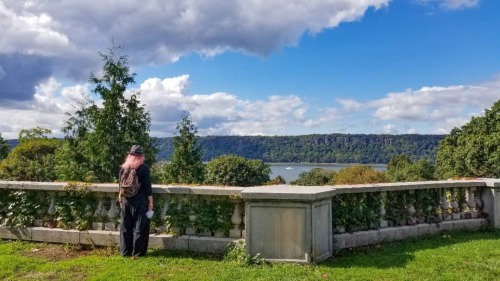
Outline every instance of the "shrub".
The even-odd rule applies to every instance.
[[[215,158],[206,165],[205,183],[208,184],[234,186],[255,186],[262,185],[270,180],[270,166],[261,160],[246,159],[242,157],[234,155],[222,155]]]

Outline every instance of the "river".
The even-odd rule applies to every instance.
[[[314,168],[320,168],[338,170],[357,164],[337,164],[307,163],[268,163],[271,167],[271,173],[270,178],[273,179],[279,175],[283,177],[288,184],[291,181],[295,181],[299,176],[301,172],[309,171]],[[376,170],[382,171],[386,169],[387,165],[381,164],[362,164],[364,165],[373,167]]]

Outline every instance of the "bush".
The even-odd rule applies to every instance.
[[[242,157],[234,155],[222,155],[215,158],[206,165],[205,183],[207,184],[233,186],[255,186],[262,185],[269,181],[270,181],[270,166],[261,160],[246,159]]]
[[[335,184],[359,184],[374,183],[378,183],[389,182],[384,172],[374,170],[372,167],[359,165],[355,165],[350,167],[339,170],[339,172],[335,176],[332,183]]]
[[[306,186],[319,186],[326,185],[331,182],[334,177],[336,173],[334,170],[319,168],[314,168],[309,171],[301,172],[298,179],[291,184]]]

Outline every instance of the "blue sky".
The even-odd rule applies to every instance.
[[[373,0],[263,1],[209,1],[202,3],[187,1],[164,1],[162,5],[154,1],[121,1],[108,0],[87,4],[80,1],[43,2],[0,0],[0,27],[7,31],[0,35],[0,132],[4,138],[16,138],[20,130],[38,126],[50,128],[57,137],[75,99],[90,95],[99,102],[90,92],[92,86],[87,83],[90,72],[98,73],[101,66],[97,53],[109,47],[111,38],[121,46],[137,76],[136,84],[128,93],[140,91],[141,100],[152,115],[152,135],[157,136],[172,136],[182,113],[189,112],[197,125],[201,135],[292,135],[334,133],[399,134],[446,134],[454,127],[462,125],[500,99],[500,2],[480,0]]]

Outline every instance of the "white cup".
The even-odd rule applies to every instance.
[[[154,211],[152,210],[150,210],[146,212],[146,217],[149,219],[154,215]]]

